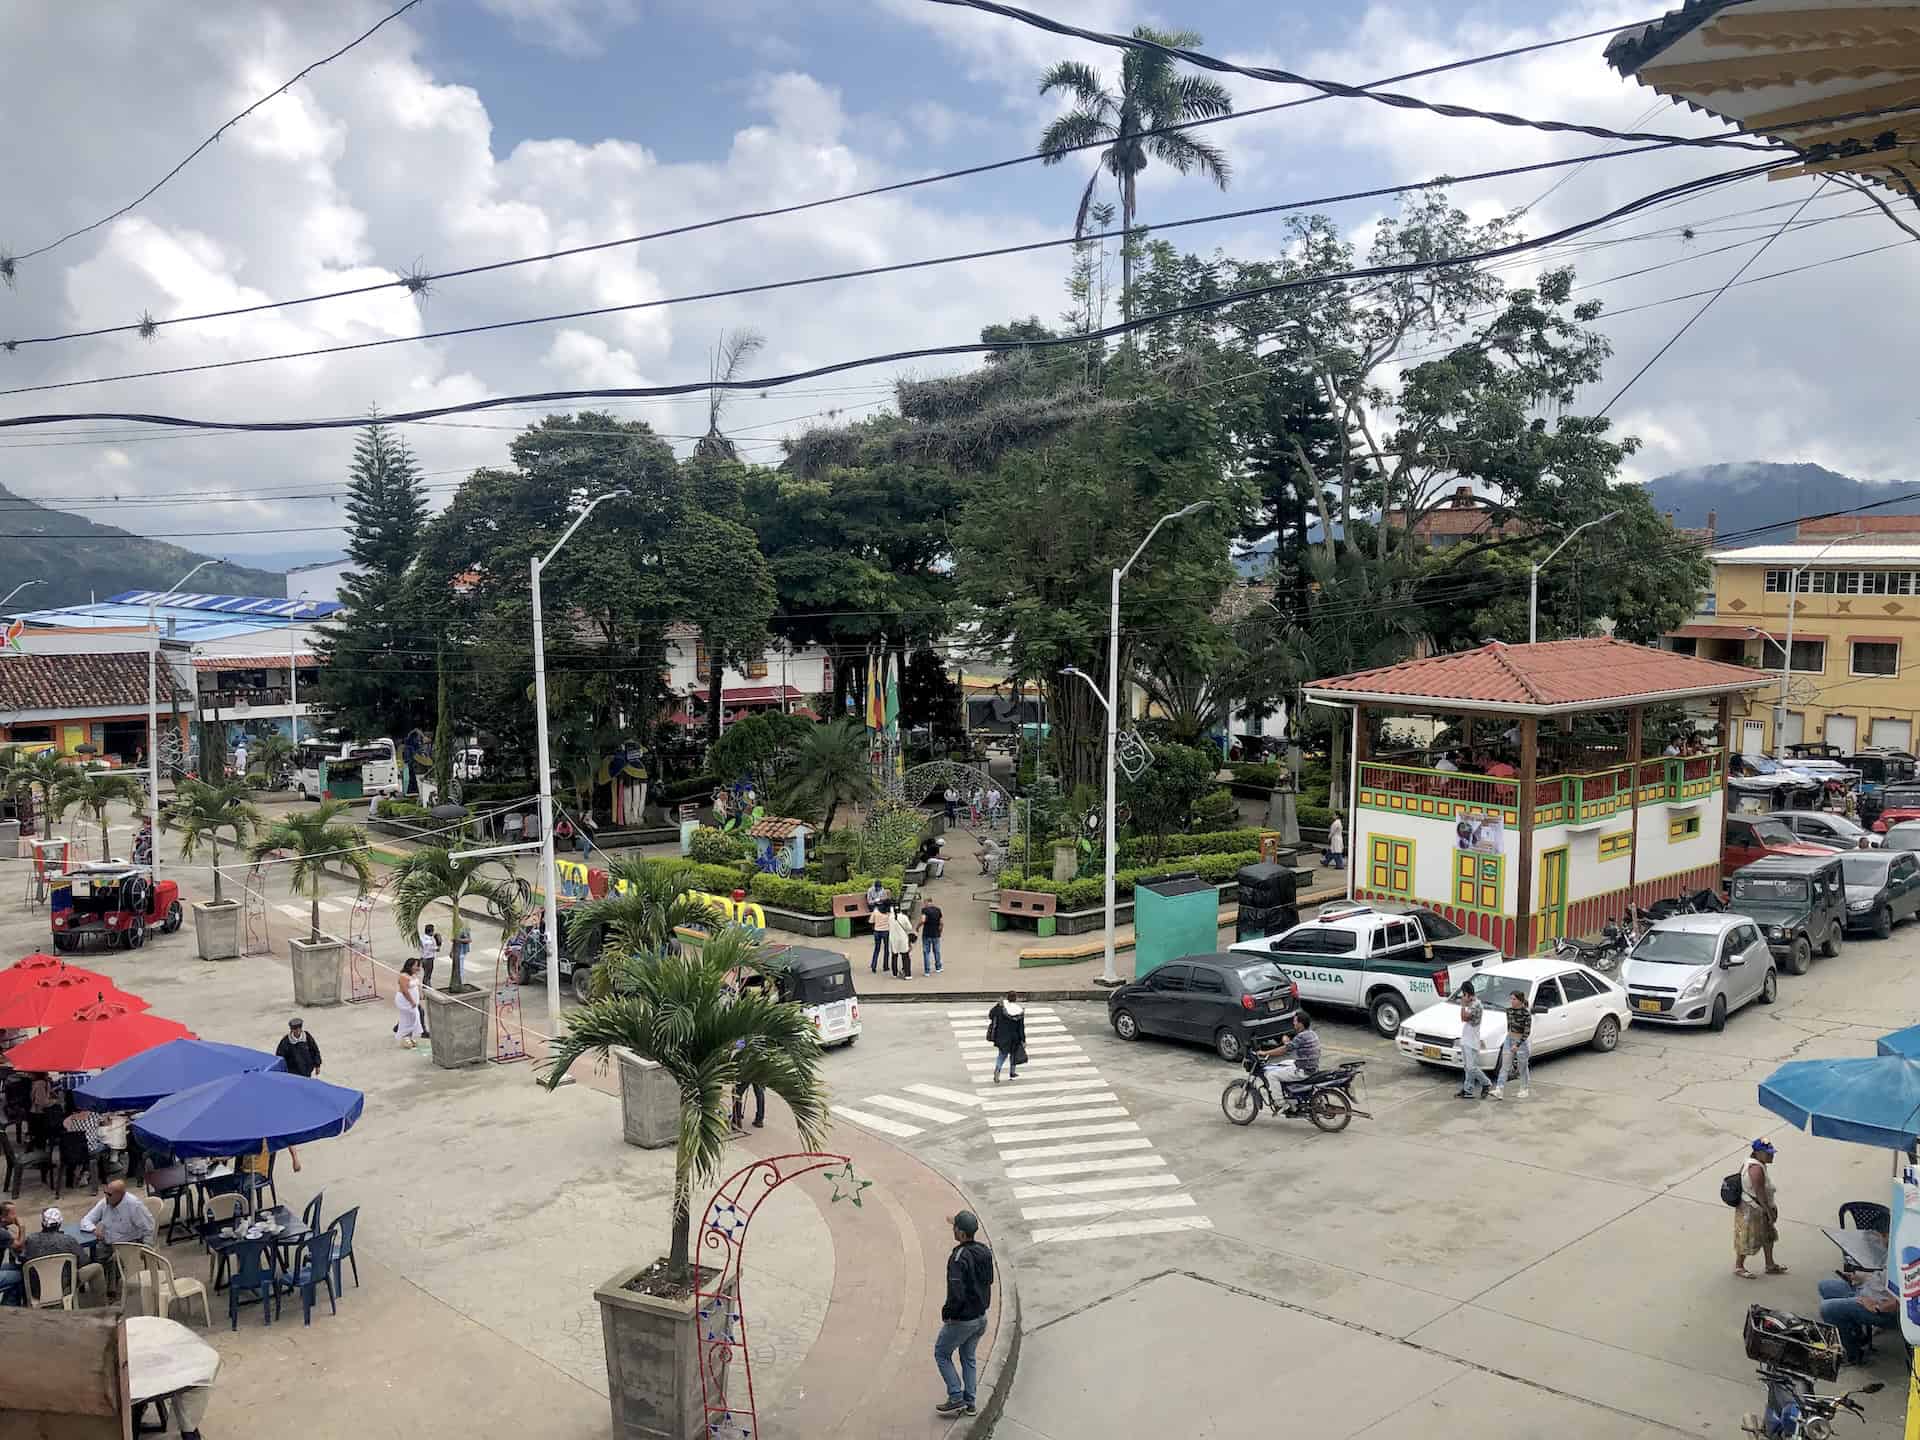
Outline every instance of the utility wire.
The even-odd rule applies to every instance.
[[[2,397],[312,358],[653,309],[903,273],[1123,238],[1127,232],[1117,229],[965,252],[593,308],[313,348],[302,351],[236,358],[153,370],[0,389]],[[1656,145],[1609,152],[1605,157],[1583,156],[1414,182],[1185,218],[1152,226],[1154,233],[1356,200],[1377,198],[1456,184],[1496,179],[1604,158],[1648,154],[1666,147]]]
[[[113,212],[23,254],[0,258],[0,276],[11,285],[18,263],[38,257],[75,238],[87,234],[136,208],[168,183],[229,130],[270,101],[284,94],[309,74],[346,54],[388,24],[419,4],[422,0],[406,0],[403,4],[339,49],[311,63],[273,91],[260,97],[240,112],[223,123],[142,194]]]
[[[1682,182],[1645,195],[1591,220],[1577,222],[1558,231],[1478,252],[1292,278],[1226,293],[1125,320],[1101,329],[1062,336],[920,347],[839,361],[770,377],[731,380],[707,378],[662,386],[572,389],[501,396],[410,411],[321,420],[215,421],[144,412],[108,411],[33,414],[0,418],[0,429],[89,421],[123,421],[170,427],[265,432],[287,432],[366,427],[372,424],[400,424],[492,409],[503,405],[608,398],[630,399],[694,393],[705,389],[761,390],[878,365],[922,359],[1084,345],[1137,331],[1183,315],[1204,313],[1258,297],[1340,282],[1450,269],[1544,248],[1679,194],[1694,193],[1768,172],[1781,161]],[[508,328],[514,322],[470,328],[475,331]]]
[[[780,217],[1058,158],[1076,152],[1106,147],[1106,141],[1093,141],[1044,154],[1034,152],[967,167],[779,207],[748,211],[625,237],[428,274],[421,274],[306,296],[165,319],[99,327],[73,332],[0,342],[4,350],[138,331],[150,334],[159,328],[295,307],[404,287],[414,290],[444,281],[635,245],[744,222]],[[1615,33],[1615,26],[1609,28],[1460,59],[1383,78],[1358,88],[1362,90],[1427,77],[1572,44]],[[1322,93],[1307,97],[1140,131],[1138,138],[1146,139],[1312,104],[1330,98]],[[1693,143],[1738,144],[1748,148],[1764,148],[1742,141],[1689,141]]]

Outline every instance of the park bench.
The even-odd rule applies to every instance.
[[[871,912],[864,892],[835,895],[832,901],[833,932],[836,937],[844,939],[852,937],[854,925],[861,920],[870,920]]]
[[[990,928],[995,931],[1006,931],[1014,918],[1031,918],[1040,937],[1047,938],[1055,935],[1058,897],[1052,894],[1003,888],[997,891],[990,913]]]

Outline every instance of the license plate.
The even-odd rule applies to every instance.
[[[1421,1052],[1424,1057],[1437,1059],[1446,1057],[1446,1052],[1438,1046],[1421,1046]]]
[[[1286,1002],[1278,997],[1269,1001],[1268,1007],[1270,1011],[1281,1011],[1285,1006]]]
[[[1647,1013],[1662,1013],[1662,1002],[1654,999],[1637,999],[1634,1003],[1636,1010]]]

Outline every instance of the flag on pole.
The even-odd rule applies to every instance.
[[[868,656],[865,724],[871,731],[880,731],[884,725],[881,696],[880,673],[881,658],[877,652],[870,651]]]
[[[885,701],[886,733],[893,757],[893,769],[896,776],[904,775],[904,748],[900,739],[899,658],[897,654],[889,657]]]

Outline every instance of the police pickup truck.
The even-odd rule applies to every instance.
[[[1501,959],[1499,951],[1471,937],[1431,909],[1334,902],[1315,917],[1280,934],[1233,944],[1233,952],[1265,956],[1297,984],[1299,1003],[1310,1010],[1331,1005],[1366,1012],[1379,1035],[1393,1038],[1407,1016],[1452,994],[1478,970]]]

